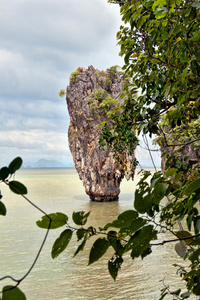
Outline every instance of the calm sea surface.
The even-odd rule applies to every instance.
[[[143,260],[137,259],[133,261],[128,254],[116,281],[111,278],[107,270],[107,261],[113,254],[109,250],[100,261],[88,266],[89,245],[75,258],[72,258],[77,246],[76,238],[72,239],[66,251],[54,260],[51,257],[51,248],[55,240],[60,234],[63,229],[57,229],[51,231],[37,263],[33,270],[25,280],[21,283],[20,287],[25,293],[28,300],[66,300],[70,299],[85,300],[95,299],[110,300],[131,299],[140,300],[159,299],[160,289],[164,286],[160,280],[165,279],[165,284],[170,284],[172,290],[180,286],[180,280],[176,273],[176,269],[171,264],[184,262],[176,256],[173,244],[155,247],[152,254]],[[121,185],[121,194],[118,202],[104,203],[95,203],[90,201],[74,169],[47,169],[43,170],[20,170],[16,175],[16,179],[24,183],[28,189],[28,198],[47,213],[62,212],[68,215],[70,220],[73,211],[91,211],[88,225],[102,226],[115,219],[118,214],[133,207],[133,196],[138,177],[137,175],[134,182],[124,180]],[[37,253],[45,234],[45,230],[38,228],[35,222],[42,217],[41,213],[19,196],[11,193],[2,183],[0,187],[3,197],[2,201],[7,205],[7,217],[0,216],[1,235],[0,258],[0,277],[11,275],[16,278],[22,277],[30,267]],[[10,280],[0,282],[1,286],[12,284]]]

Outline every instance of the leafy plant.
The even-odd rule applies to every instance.
[[[77,81],[76,80],[76,78],[80,73],[81,75],[82,70],[83,69],[79,68],[77,69],[73,72],[71,73],[70,78],[70,83],[73,82]]]

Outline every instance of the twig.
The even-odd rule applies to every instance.
[[[196,237],[199,237],[200,235],[200,234],[198,234],[188,237],[173,239],[169,240],[165,240],[161,242],[152,244],[149,245],[151,246],[156,246],[163,245],[167,243],[175,242],[179,241],[192,239]]]
[[[34,267],[38,259],[46,241],[48,236],[51,225],[52,220],[51,219],[46,213],[31,201],[25,196],[22,193],[21,195],[22,197],[38,210],[43,213],[43,214],[49,218],[49,225],[44,238],[41,245],[33,262],[31,266],[27,272],[26,272],[24,276],[19,279],[15,279],[15,278],[9,275],[5,276],[1,278],[0,277],[0,281],[2,281],[6,279],[10,279],[15,282],[16,282],[16,285],[6,290],[7,291],[11,290],[17,287],[30,273]],[[3,180],[2,182],[4,182],[8,187],[9,185],[9,183],[7,181]],[[0,295],[2,292],[3,291],[0,291]]]
[[[143,139],[146,145],[149,152],[150,157],[155,170],[157,173],[157,168],[156,167],[152,156],[151,151],[149,147],[148,141],[146,135],[143,135]]]

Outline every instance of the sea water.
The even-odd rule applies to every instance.
[[[52,300],[57,299],[62,300],[75,299],[94,300],[92,299],[105,300],[135,299],[140,300],[159,299],[160,291],[163,287],[163,280],[166,285],[170,285],[172,291],[182,286],[180,278],[176,274],[176,268],[171,265],[175,263],[183,263],[174,250],[174,244],[153,247],[153,253],[142,260],[140,258],[132,260],[129,253],[125,255],[123,264],[116,281],[112,279],[107,270],[108,261],[112,256],[113,252],[109,249],[105,255],[98,261],[88,266],[89,249],[94,241],[89,241],[84,250],[75,257],[73,257],[78,245],[75,235],[65,251],[59,256],[53,260],[51,256],[51,249],[54,242],[59,236],[63,228],[50,231],[48,238],[36,264],[32,271],[20,285],[21,290],[26,294],[28,300]],[[25,184],[28,189],[28,198],[37,206],[47,213],[63,212],[69,216],[69,224],[73,224],[71,218],[73,211],[91,211],[88,224],[98,228],[114,220],[122,212],[128,209],[133,209],[134,192],[139,177],[136,172],[135,181],[122,181],[119,202],[101,203],[91,202],[89,198],[85,193],[82,183],[74,169],[33,169],[18,171],[15,178]],[[33,263],[45,235],[46,231],[37,227],[35,222],[43,217],[42,213],[20,196],[13,194],[2,182],[0,189],[3,196],[2,200],[7,208],[7,216],[0,216],[1,235],[0,258],[0,277],[10,275],[17,279],[23,277]],[[1,287],[14,283],[9,279],[0,282]],[[171,238],[165,235],[164,239]]]

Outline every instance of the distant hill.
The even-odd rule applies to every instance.
[[[35,165],[36,168],[47,168],[54,167],[52,168],[60,167],[58,168],[65,167],[61,162],[55,160],[51,160],[41,159],[37,161]]]
[[[39,160],[35,163],[28,163],[28,165],[24,167],[27,168],[74,168],[74,164],[73,163],[65,164],[62,163],[56,160],[49,160],[45,159],[41,159]]]

